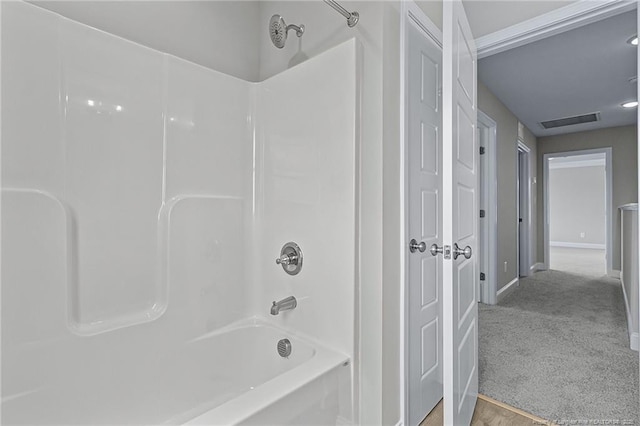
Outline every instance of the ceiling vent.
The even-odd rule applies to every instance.
[[[552,120],[545,121],[539,122],[545,129],[549,129],[573,125],[586,123],[595,122],[600,120],[600,112],[591,113],[582,115]]]

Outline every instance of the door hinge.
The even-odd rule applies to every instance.
[[[480,275],[480,281],[485,281],[486,277],[484,272],[481,272]]]
[[[480,155],[484,155],[486,151],[485,148],[486,147],[481,146],[480,145],[479,150]]]
[[[444,259],[451,259],[451,246],[447,245],[446,244],[443,248],[443,251]]]
[[[481,209],[480,212],[480,218],[484,218],[486,214],[486,213],[484,209]]]

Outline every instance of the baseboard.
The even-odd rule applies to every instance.
[[[636,332],[634,332],[630,334],[630,347],[632,350],[639,351],[639,334]]]
[[[627,320],[627,324],[629,339],[629,344],[631,349],[638,351],[639,349],[639,333],[632,330],[632,321],[630,307],[624,284],[624,283],[621,279],[621,284],[623,296],[625,307],[625,311]]]
[[[557,241],[552,241],[548,244],[553,247],[579,248],[586,249],[595,249],[606,250],[606,244],[582,243],[567,242]]]
[[[347,419],[342,416],[338,415],[338,416],[336,420],[336,426],[353,426],[354,424],[352,421]],[[402,426],[403,424],[402,420],[400,420],[397,424],[396,426]]]
[[[621,277],[621,271],[619,270],[614,270],[612,269],[607,271],[607,275],[612,278],[615,278],[620,279]]]
[[[534,272],[546,270],[544,263],[539,262],[534,264],[530,267],[531,274],[532,273],[536,273]]]
[[[518,286],[519,282],[519,278],[518,277],[514,278],[514,279],[499,290],[497,291],[496,296],[497,303],[498,303],[502,300],[509,294]]]

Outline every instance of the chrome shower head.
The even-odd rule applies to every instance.
[[[305,27],[302,25],[298,26],[293,24],[287,25],[284,20],[280,15],[275,14],[271,18],[269,24],[269,32],[271,40],[277,48],[283,48],[286,42],[287,34],[290,29],[294,29],[296,32],[296,34],[299,38],[303,35]]]

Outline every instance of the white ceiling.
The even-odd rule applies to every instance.
[[[478,67],[478,77],[537,137],[632,124],[636,122],[636,109],[622,109],[620,103],[636,99],[636,85],[629,82],[629,78],[636,76],[636,61],[637,49],[625,42],[636,33],[636,11],[634,10],[479,60]],[[600,111],[601,121],[546,130],[538,122]]]

